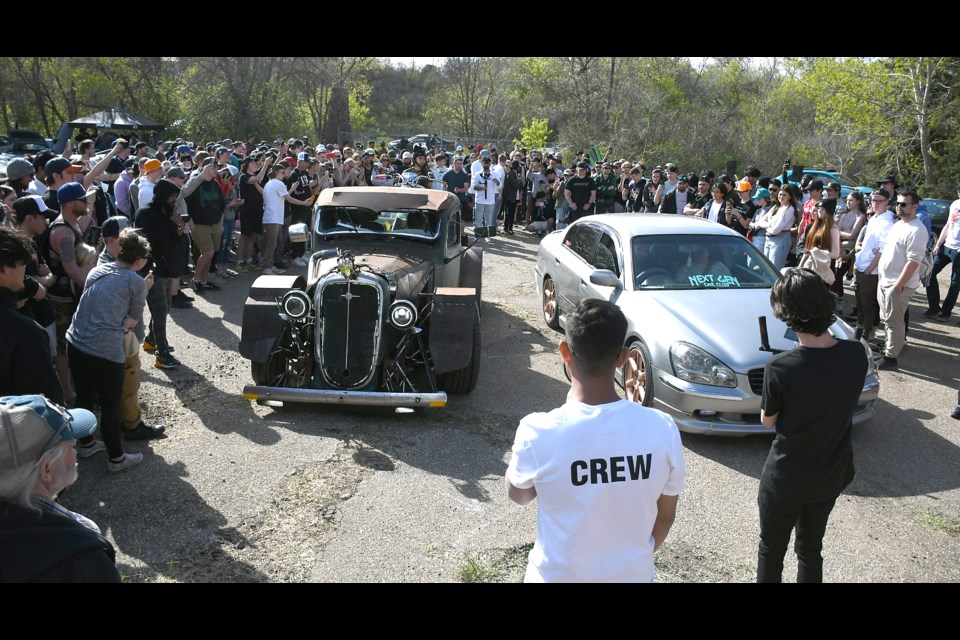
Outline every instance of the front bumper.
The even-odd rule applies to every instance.
[[[246,385],[243,390],[244,397],[259,402],[290,402],[319,404],[352,405],[391,407],[426,407],[437,408],[445,406],[448,397],[445,392],[429,393],[404,393],[305,389]]]
[[[749,391],[744,391],[746,377],[738,374],[740,386],[733,388],[724,388],[695,384],[680,379],[660,369],[653,369],[656,381],[655,387],[654,406],[672,416],[681,432],[714,435],[744,436],[755,434],[774,434],[776,429],[765,427],[760,421],[760,397]],[[874,415],[874,406],[879,394],[879,378],[873,372],[865,380],[857,407],[852,418],[853,425],[869,421]]]

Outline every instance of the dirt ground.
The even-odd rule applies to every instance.
[[[194,310],[174,309],[168,333],[184,366],[171,372],[155,369],[145,353],[141,398],[147,420],[168,424],[167,438],[127,444],[129,450],[145,452],[144,464],[123,474],[107,475],[105,457],[80,460],[80,481],[62,495],[63,504],[94,519],[117,546],[118,564],[126,581],[191,582],[513,582],[521,580],[536,526],[536,506],[520,507],[507,500],[502,482],[516,425],[523,415],[562,404],[567,387],[555,348],[561,336],[543,325],[533,274],[538,238],[522,232],[488,242],[484,256],[483,353],[479,386],[471,395],[452,398],[446,408],[400,416],[392,411],[314,406],[260,407],[242,398],[241,389],[249,380],[249,365],[237,352],[244,299],[254,274],[243,274],[197,300]],[[954,582],[960,579],[960,424],[947,416],[957,399],[960,327],[921,318],[922,298],[913,300],[910,340],[897,373],[884,372],[876,419],[855,432],[857,478],[837,503],[825,541],[825,580],[835,582]],[[673,530],[657,557],[659,582],[748,582],[755,579],[757,532],[756,484],[771,439],[685,436],[687,483]],[[796,572],[789,553],[785,578]]]

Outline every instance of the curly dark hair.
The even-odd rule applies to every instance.
[[[820,276],[810,269],[794,269],[780,276],[771,289],[770,300],[774,315],[794,331],[820,336],[836,321],[835,309],[836,299]]]
[[[18,263],[29,263],[34,257],[31,240],[21,231],[4,225],[0,225],[0,266],[14,268],[18,266]]]

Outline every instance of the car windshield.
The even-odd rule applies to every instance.
[[[319,208],[316,214],[316,232],[322,236],[328,237],[357,234],[382,236],[386,238],[401,237],[425,240],[434,240],[439,237],[440,227],[439,212],[419,209],[399,209],[376,212],[369,209],[356,207],[325,206]]]
[[[631,245],[636,287],[641,290],[654,289],[725,289],[770,288],[779,275],[774,267],[751,243],[741,236],[697,235],[680,235],[651,235],[634,237]]]

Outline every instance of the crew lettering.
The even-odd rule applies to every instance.
[[[631,456],[615,456],[608,459],[604,458],[574,461],[571,465],[571,481],[574,486],[582,486],[588,483],[593,484],[603,484],[631,480],[648,479],[651,469],[652,453]]]

